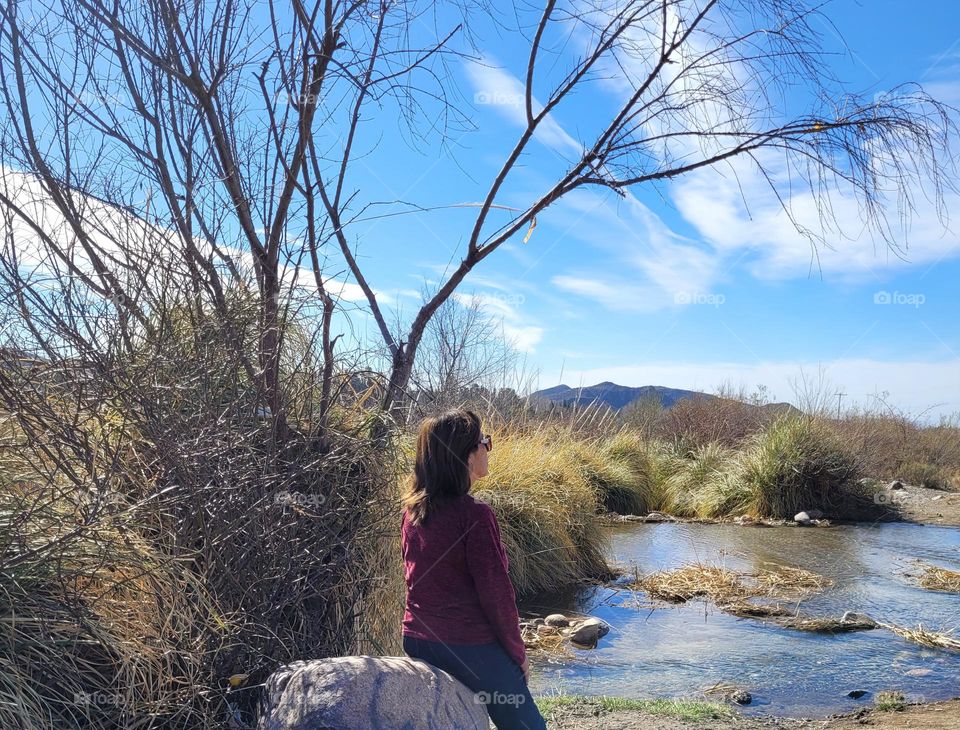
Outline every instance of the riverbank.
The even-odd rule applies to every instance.
[[[960,698],[934,703],[909,704],[900,710],[886,710],[873,707],[865,707],[851,713],[823,718],[751,717],[742,716],[733,708],[725,705],[692,701],[673,703],[669,701],[639,701],[635,703],[609,698],[566,697],[537,700],[551,730],[682,730],[692,728],[709,728],[713,730],[759,730],[773,728],[800,728],[824,730],[849,730],[866,726],[880,730],[911,728],[915,730],[941,730],[960,727]]]
[[[902,520],[916,523],[949,526],[960,526],[960,493],[909,485],[901,490],[886,490],[885,493],[897,508]]]

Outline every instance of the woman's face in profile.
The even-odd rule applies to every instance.
[[[470,473],[471,485],[478,479],[485,477],[488,473],[488,449],[482,444],[478,444],[470,454],[468,461],[468,466]]]

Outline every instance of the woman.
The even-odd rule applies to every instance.
[[[498,730],[546,730],[546,725],[528,689],[529,666],[521,636],[514,589],[508,575],[508,558],[502,544],[498,523],[491,508],[468,493],[474,483],[487,474],[492,437],[482,435],[480,419],[470,410],[454,410],[424,421],[420,427],[413,478],[403,500],[402,545],[407,591],[406,608],[403,620],[403,649],[408,656],[423,660],[451,674],[476,694],[476,701],[483,701]]]

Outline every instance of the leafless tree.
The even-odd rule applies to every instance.
[[[510,380],[518,360],[518,355],[495,313],[488,310],[482,297],[474,295],[450,299],[441,305],[427,326],[412,380],[421,409],[440,410],[460,403],[469,389],[475,387],[492,394],[495,389]]]
[[[134,246],[109,228],[91,225],[88,199],[164,230],[167,252],[176,256],[193,287],[222,315],[230,282],[252,271],[260,306],[257,358],[243,364],[282,432],[286,427],[280,375],[283,324],[293,287],[312,286],[323,368],[323,407],[328,407],[337,356],[330,324],[338,307],[336,277],[348,277],[360,287],[392,362],[382,405],[388,411],[403,398],[428,323],[472,269],[510,238],[528,231],[552,204],[578,188],[595,187],[617,191],[674,178],[703,167],[749,157],[768,175],[768,151],[778,152],[792,179],[805,181],[829,219],[831,192],[844,185],[857,193],[867,221],[892,240],[881,199],[892,190],[908,207],[920,178],[939,196],[950,182],[946,149],[952,127],[948,110],[913,86],[874,100],[839,94],[822,59],[817,24],[826,22],[818,7],[798,0],[637,0],[630,2],[544,3],[535,16],[518,16],[530,48],[523,85],[525,124],[479,205],[464,247],[462,260],[417,312],[404,336],[394,333],[356,254],[350,231],[375,202],[351,185],[350,171],[372,107],[391,104],[415,123],[436,115],[428,100],[445,114],[456,113],[446,101],[449,78],[433,70],[465,48],[454,22],[417,50],[408,47],[408,30],[427,8],[416,3],[329,2],[283,8],[229,0],[206,5],[159,0],[127,6],[95,0],[25,5],[11,1],[4,7],[2,45],[5,189],[0,201],[39,242],[48,264],[87,292],[116,303],[124,340],[148,325],[152,302],[145,268],[163,254],[144,255],[140,233]],[[581,135],[580,151],[551,184],[503,222],[491,213],[504,207],[500,197],[537,134],[599,77],[615,74],[624,93],[620,107]],[[62,236],[47,231],[39,212],[10,191],[13,171],[29,176],[32,191],[62,217]],[[811,99],[805,113],[787,117],[780,92],[798,84]],[[579,55],[560,54],[560,39],[574,33],[583,40]],[[428,125],[428,135],[442,135],[442,128]]]

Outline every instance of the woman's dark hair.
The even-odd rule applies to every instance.
[[[482,437],[480,418],[472,411],[464,409],[449,410],[438,416],[425,418],[420,426],[417,443],[414,471],[407,491],[403,498],[403,505],[412,524],[424,523],[433,508],[467,493],[470,487],[468,460],[471,452],[477,448]]]

